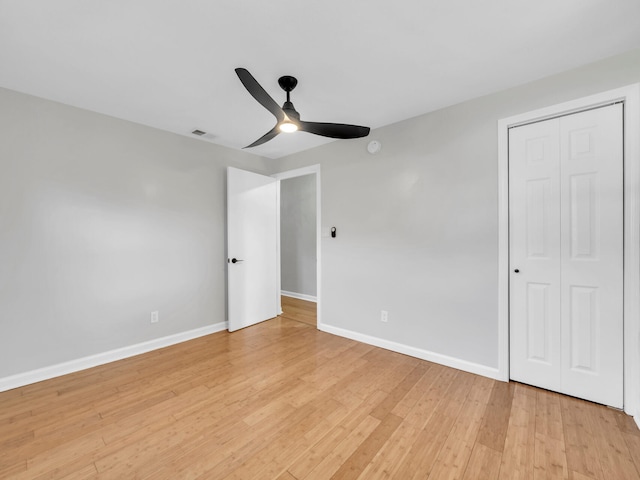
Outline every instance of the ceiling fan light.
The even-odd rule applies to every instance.
[[[298,126],[294,123],[286,121],[280,124],[279,128],[281,132],[288,133],[294,132],[298,130]]]

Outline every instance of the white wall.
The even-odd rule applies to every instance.
[[[322,174],[322,230],[336,225],[339,234],[336,239],[322,237],[322,322],[328,326],[402,346],[420,352],[442,355],[477,366],[486,373],[498,372],[498,286],[497,281],[498,229],[497,122],[502,118],[640,81],[640,49],[571,71],[457,105],[376,130],[367,138],[333,143],[281,159],[276,164],[278,172],[320,163]],[[382,151],[376,155],[367,154],[366,145],[372,138],[382,142]],[[382,309],[389,311],[389,323],[379,321]]]
[[[281,286],[283,291],[315,297],[317,280],[316,269],[316,182],[315,175],[305,175],[281,180],[280,185],[280,196]]]
[[[227,165],[264,172],[263,158],[14,92],[0,88],[0,378],[225,321],[225,182]],[[150,311],[159,310],[160,323],[150,325]]]
[[[0,378],[223,321],[225,316],[224,174],[227,164],[260,172],[266,169],[265,159],[112,118],[0,89]],[[269,171],[282,171],[320,163],[322,174],[322,228],[338,227],[337,238],[322,237],[322,322],[327,325],[493,369],[497,368],[497,119],[640,81],[640,52],[636,51],[379,129],[364,139],[336,142],[269,163]],[[382,141],[383,150],[376,157],[366,153],[366,143],[374,138]],[[151,310],[160,310],[160,324],[148,324]],[[389,311],[389,323],[379,322],[381,308]]]

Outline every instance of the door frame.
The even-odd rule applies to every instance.
[[[317,328],[319,329],[322,324],[321,293],[321,196],[321,181],[320,164],[309,166],[270,175],[278,180],[277,191],[277,196],[278,206],[280,203],[280,182],[283,180],[308,175],[315,175],[316,197],[316,290]],[[282,291],[281,276],[281,255],[280,228],[278,228],[277,245],[277,283]],[[280,216],[280,208],[278,208],[277,215],[277,222],[279,227],[281,221]],[[280,305],[280,313],[282,313],[281,303]]]
[[[624,195],[624,279],[623,305],[624,325],[624,411],[640,422],[640,233],[640,82],[631,85],[498,120],[498,200],[499,204],[498,237],[498,379],[509,382],[509,211],[508,138],[509,128],[586,110],[617,102],[624,102],[623,134],[624,138],[624,177],[623,181]]]

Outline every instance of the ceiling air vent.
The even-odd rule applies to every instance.
[[[196,129],[197,130],[193,130],[191,133],[198,136],[202,136],[206,135],[206,132]]]

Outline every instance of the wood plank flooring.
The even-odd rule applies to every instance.
[[[312,326],[317,326],[317,307],[316,303],[282,295],[281,298],[281,304],[283,312],[281,316],[293,320],[302,322]]]
[[[520,384],[502,383],[324,333],[303,323],[280,317],[231,334],[222,332],[132,358],[0,394],[0,479],[234,479],[285,480],[338,479],[452,479],[475,480],[559,479],[602,480],[640,479],[640,432],[631,418],[616,410]]]

